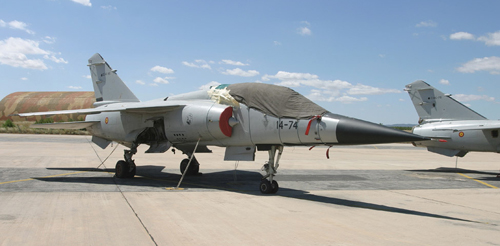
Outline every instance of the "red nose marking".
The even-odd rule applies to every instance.
[[[232,107],[228,107],[220,114],[219,125],[220,129],[223,134],[228,137],[231,137],[232,133],[232,128],[229,124],[229,120],[232,116],[233,112],[233,108]]]

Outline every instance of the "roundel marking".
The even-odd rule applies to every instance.
[[[107,116],[105,119],[105,124],[108,124],[109,120],[109,118]]]
[[[233,109],[232,107],[227,107],[221,114],[219,120],[219,127],[221,131],[225,136],[230,137],[231,137],[232,133],[232,128],[229,124],[229,119],[232,117]]]
[[[459,134],[459,137],[463,137],[464,136],[464,132],[459,132],[458,136]]]

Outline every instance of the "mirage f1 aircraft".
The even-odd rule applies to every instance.
[[[470,151],[493,152],[500,153],[500,140],[499,135],[500,125],[500,121],[488,119],[452,98],[450,94],[445,94],[423,81],[419,80],[407,85],[405,89],[408,93],[420,118],[419,125],[414,127],[412,132],[425,137],[431,138],[431,141],[420,141],[414,142],[414,146],[427,147],[428,151],[451,157],[455,156],[459,157],[463,157]]]
[[[262,179],[259,190],[263,193],[277,193],[278,183],[274,180],[284,146],[349,145],[416,141],[426,139],[419,136],[368,122],[331,113],[290,88],[275,85],[259,83],[247,83],[223,85],[204,90],[142,102],[136,97],[99,54],[95,54],[88,60],[96,99],[95,108],[18,114],[22,116],[53,115],[74,113],[87,114],[85,121],[34,125],[37,128],[79,129],[84,127],[93,135],[92,142],[104,149],[113,141],[117,142],[129,148],[124,154],[124,159],[116,164],[115,174],[116,178],[133,178],[136,172],[136,166],[132,158],[140,144],[146,144],[150,146],[146,153],[162,153],[173,147],[180,150],[190,158],[182,161],[180,165],[181,172],[192,175],[199,173],[199,165],[193,153],[212,152],[206,147],[210,145],[226,147],[224,161],[254,161],[256,150],[269,152],[269,162],[263,166],[266,174]]]

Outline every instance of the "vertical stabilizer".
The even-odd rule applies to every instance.
[[[116,73],[116,70],[112,70],[111,68],[98,52],[88,60],[95,94],[97,104],[103,103],[114,102],[139,102],[139,100],[130,90],[126,85],[119,77]]]
[[[452,98],[450,94],[445,94],[423,81],[419,80],[407,85],[406,86],[405,91],[407,91],[420,118],[419,123],[423,121],[452,120],[485,120],[486,118],[478,113]]]

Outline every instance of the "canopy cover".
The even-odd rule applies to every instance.
[[[317,115],[321,115],[328,112],[328,111],[313,102],[292,89],[286,87],[269,84],[259,83],[238,83],[240,84],[222,85],[219,87],[227,87],[231,96],[237,101],[244,104],[250,108],[253,108],[263,112],[266,114],[281,118],[290,118],[301,119],[310,118]]]

